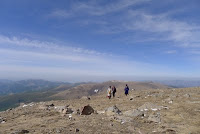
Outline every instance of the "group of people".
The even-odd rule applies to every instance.
[[[111,87],[110,85],[107,91],[107,96],[110,100],[112,95],[114,99],[115,96],[116,91],[117,93],[116,87],[114,86]],[[126,83],[125,89],[124,87],[124,92],[127,97],[129,90],[129,88],[127,84]]]
[[[115,97],[116,89],[116,87],[114,86],[111,87],[110,85],[107,91],[108,95],[107,95],[110,100],[112,95],[113,95],[113,99]]]

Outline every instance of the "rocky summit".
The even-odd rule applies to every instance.
[[[24,134],[28,133],[33,134],[59,134],[57,133],[66,134],[82,133],[89,134],[120,134],[124,133],[133,134],[200,134],[200,88],[167,89],[134,90],[130,90],[129,95],[125,96],[122,88],[118,88],[115,98],[108,99],[106,96],[107,94],[103,92],[93,96],[86,96],[79,99],[62,100],[24,104],[16,108],[7,110],[0,113],[0,134]]]

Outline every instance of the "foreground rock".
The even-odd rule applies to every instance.
[[[111,116],[117,114],[121,114],[121,111],[116,107],[118,106],[113,105],[115,106],[110,107],[105,110],[105,112],[107,116]]]
[[[155,113],[157,114],[151,114],[148,118],[148,120],[156,123],[160,123],[161,121],[160,113]]]
[[[94,109],[89,105],[86,106],[85,105],[81,111],[81,115],[89,115],[93,113],[94,113]]]

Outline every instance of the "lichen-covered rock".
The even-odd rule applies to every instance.
[[[106,115],[111,116],[117,114],[121,114],[121,112],[115,105],[111,107],[110,107],[105,110]]]
[[[148,120],[154,122],[158,123],[161,122],[161,118],[159,113],[155,113],[157,114],[153,114],[149,115]]]

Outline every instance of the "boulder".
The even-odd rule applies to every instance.
[[[95,112],[94,111],[94,110],[91,106],[87,105],[88,106],[84,106],[81,111],[81,115],[89,115]]]
[[[130,110],[123,112],[123,115],[132,117],[143,116],[144,114],[144,112],[136,109],[132,110]]]
[[[111,107],[110,107],[105,110],[106,115],[111,116],[117,114],[121,114],[121,112],[115,105]]]

